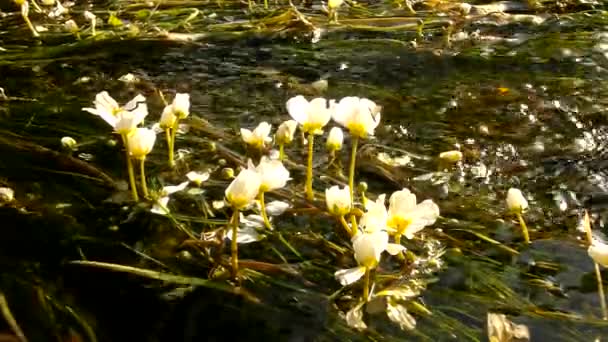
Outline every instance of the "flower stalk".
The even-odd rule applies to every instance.
[[[238,243],[237,243],[239,220],[239,210],[233,207],[233,214],[230,222],[232,223],[231,251],[231,256],[232,274],[234,278],[238,278]]]
[[[353,193],[354,185],[355,168],[356,162],[356,156],[358,144],[358,137],[354,136],[352,138],[352,145],[351,156],[349,172],[349,188],[351,200],[351,206],[354,206],[354,191]]]
[[[121,134],[121,135],[125,149],[128,175],[129,179],[129,182],[132,194],[132,197],[134,201],[138,201],[139,197],[137,191],[134,172],[132,162],[130,155],[129,145],[128,143],[127,134]]]
[[[145,171],[145,158],[141,158],[140,160],[139,158],[140,173],[140,177],[141,185],[144,196],[144,198],[148,199],[149,197],[149,193],[148,191],[146,178]]]
[[[519,221],[521,229],[522,229],[522,234],[524,238],[525,243],[528,244],[530,243],[530,239],[529,234],[526,223],[525,222],[521,213],[517,211],[516,215]]]
[[[606,305],[605,293],[604,292],[603,281],[599,264],[594,259],[595,273],[597,282],[598,290],[598,294],[600,299],[602,314],[604,320],[608,320],[608,309]],[[587,239],[590,246],[593,245],[593,238],[589,216],[586,210],[583,223],[585,230]]]
[[[314,134],[309,132],[308,137],[308,159],[307,163],[306,184],[305,183],[306,198],[311,202],[314,198],[312,183],[313,183],[313,156]]]
[[[264,195],[264,191],[260,191],[258,195],[258,199],[260,203],[260,209],[262,218],[267,229],[272,230],[273,230],[273,228],[269,221],[268,216],[266,210]]]

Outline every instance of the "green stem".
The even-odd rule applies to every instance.
[[[175,122],[171,131],[171,154],[169,164],[170,162],[170,167],[174,167],[175,165],[174,157],[175,141],[176,133],[178,129],[179,123],[179,118],[176,118]]]
[[[266,212],[265,201],[264,196],[264,192],[260,191],[258,195],[258,199],[260,203],[261,210],[261,214],[264,221],[264,223],[267,229],[272,230],[274,230],[273,229],[272,225],[271,225]]]
[[[170,166],[174,165],[174,153],[173,149],[171,128],[166,128],[165,131],[166,138],[167,142],[168,154],[168,162]]]
[[[123,145],[125,146],[126,158],[128,173],[129,181],[132,193],[132,197],[134,201],[138,201],[139,199],[136,186],[134,172],[132,162],[130,157],[128,141],[126,134],[122,134],[121,136],[123,141]]]
[[[309,133],[308,138],[308,154],[307,173],[305,190],[306,192],[306,196],[309,201],[312,201],[314,198],[312,185],[313,181],[312,176],[313,178],[313,150],[314,138],[314,134]]]
[[[594,263],[595,267],[596,279],[597,279],[598,291],[600,299],[601,306],[603,318],[604,320],[608,320],[608,310],[606,306],[605,294],[604,293],[602,277],[600,267],[598,263]]]
[[[364,279],[363,298],[365,302],[367,302],[369,297],[370,276],[370,271],[369,267],[366,267],[365,272]]]
[[[26,23],[28,27],[32,33],[33,37],[39,37],[39,33],[37,31],[34,27],[29,18],[29,16],[22,13],[22,17]],[[24,6],[23,4],[22,6]],[[26,4],[25,6],[27,6]]]
[[[238,272],[238,246],[237,242],[239,221],[239,210],[233,208],[233,215],[231,220],[232,226],[231,249],[231,260],[233,277],[237,278]]]
[[[525,243],[529,244],[530,242],[529,234],[528,231],[527,226],[520,212],[516,214],[517,215],[522,231],[522,233],[524,237]]]
[[[279,160],[282,161],[285,159],[284,150],[284,144],[279,144]]]
[[[351,207],[354,207],[354,180],[355,170],[356,160],[356,156],[358,141],[358,137],[354,136],[353,135],[352,142],[352,147],[350,164],[349,173],[349,188],[351,200]]]
[[[264,0],[264,8],[267,9],[268,9],[268,0]]]
[[[148,199],[149,198],[149,194],[147,186],[145,171],[145,157],[139,160],[140,164],[140,178],[142,190],[143,190],[144,198]]]
[[[347,222],[343,215],[342,214],[339,218],[340,222],[349,235],[349,236],[353,237],[354,236],[353,232],[350,227],[349,227]]]
[[[401,234],[397,233],[394,238],[396,244],[401,244]],[[405,261],[405,257],[403,253],[404,252],[399,252],[399,254],[397,256],[399,260],[404,261]]]
[[[358,231],[358,226],[355,215],[354,214],[350,214],[350,218],[352,230],[352,236],[353,236],[357,235]]]

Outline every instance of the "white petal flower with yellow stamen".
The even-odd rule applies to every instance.
[[[199,186],[204,182],[209,179],[210,175],[208,172],[201,172],[191,171],[186,174],[186,178],[190,181],[194,183],[198,186]]]
[[[361,218],[359,225],[366,232],[373,232],[382,230],[386,230],[387,225],[388,213],[385,204],[385,194],[380,194],[375,202],[369,201],[367,204],[366,211]]]
[[[243,169],[238,175],[230,184],[225,191],[226,200],[234,209],[239,210],[244,208],[253,203],[258,194],[262,180],[262,176],[254,170],[248,169]]]
[[[277,144],[290,144],[293,140],[294,134],[298,123],[294,120],[287,120],[280,124],[275,135],[275,137]]]
[[[151,209],[151,212],[161,215],[165,215],[170,212],[167,206],[171,195],[177,192],[184,190],[187,186],[189,182],[183,182],[178,185],[174,186],[164,186],[160,193],[160,197]]]
[[[426,200],[417,204],[415,194],[411,193],[407,188],[394,192],[389,199],[389,205],[387,226],[395,230],[397,234],[403,234],[409,239],[413,238],[414,234],[421,230],[425,227],[434,223],[439,215],[439,207],[431,200]]]
[[[120,107],[116,101],[105,91],[97,94],[94,103],[96,108],[83,108],[83,110],[95,115],[99,116],[110,125],[113,127],[115,132],[121,134],[127,134],[133,131],[145,118],[148,114],[147,106],[145,102],[145,97],[140,94],[135,97],[124,106]]]
[[[168,129],[173,127],[177,119],[177,116],[176,116],[172,105],[166,105],[164,109],[161,116],[159,123],[160,128],[164,129]]]
[[[380,107],[370,100],[365,98],[353,97],[344,97],[335,106],[332,119],[349,130],[350,134],[359,138],[365,138],[368,136],[374,135],[375,128],[379,125],[381,116],[380,113]]]
[[[515,213],[521,213],[528,208],[528,203],[520,190],[515,188],[510,188],[508,191],[506,200],[508,211]]]
[[[272,140],[269,136],[272,126],[266,122],[262,122],[252,131],[248,129],[241,128],[240,130],[243,141],[252,147],[260,149],[263,148],[266,143],[272,142]]]
[[[325,194],[326,202],[328,210],[332,215],[339,216],[343,216],[351,212],[352,207],[351,209],[350,191],[348,186],[346,186],[342,189],[339,188],[339,186],[333,186],[330,188],[326,189]]]
[[[326,146],[328,150],[332,151],[336,151],[341,149],[343,144],[343,141],[344,137],[342,129],[338,127],[333,127],[330,131],[326,142]]]
[[[608,267],[608,244],[605,243],[596,239],[594,239],[592,243],[588,249],[588,255],[597,263],[605,267]]]
[[[325,98],[314,98],[309,102],[301,95],[290,98],[286,103],[286,107],[291,117],[301,125],[304,132],[310,134],[316,134],[318,135],[323,133],[323,128],[330,120],[332,115],[333,109]]]
[[[361,278],[365,273],[366,269],[373,269],[378,265],[382,253],[387,250],[392,256],[403,251],[406,249],[402,245],[393,244],[388,242],[389,237],[387,232],[382,230],[371,232],[365,232],[361,234],[357,234],[352,240],[355,259],[359,266],[354,268],[339,271],[335,272],[336,279],[344,286],[351,284]]]
[[[156,137],[156,133],[152,129],[144,128],[137,128],[128,137],[129,154],[134,158],[139,159],[143,159],[152,151],[155,141]]]
[[[177,93],[171,105],[173,109],[174,113],[179,119],[183,119],[187,117],[190,113],[190,95],[186,93]]]
[[[254,170],[259,174],[261,178],[260,191],[265,192],[272,191],[284,187],[286,183],[290,178],[289,172],[284,166],[282,162],[278,160],[271,160],[266,157],[262,157],[259,165]]]

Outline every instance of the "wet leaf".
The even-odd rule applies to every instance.
[[[346,321],[349,326],[356,329],[363,330],[367,328],[367,326],[363,320],[363,312],[362,307],[363,309],[364,302],[362,302],[347,312],[346,317]]]
[[[402,330],[413,330],[416,326],[416,322],[415,318],[408,313],[406,308],[402,305],[393,300],[387,300],[387,315],[391,321],[398,324]]]
[[[528,327],[524,325],[514,323],[507,319],[506,315],[502,314],[488,313],[487,318],[488,337],[490,341],[495,342],[525,341],[530,341],[530,335]]]

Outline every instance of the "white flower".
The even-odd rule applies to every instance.
[[[199,186],[204,182],[209,179],[210,175],[207,171],[202,173],[194,171],[191,171],[186,174],[187,179],[192,182]]]
[[[508,191],[506,200],[508,211],[515,213],[521,213],[528,208],[528,203],[520,190],[515,188],[510,188]]]
[[[289,179],[289,172],[284,166],[282,162],[278,160],[271,160],[265,157],[262,157],[259,165],[254,170],[259,174],[261,178],[261,182],[259,190],[261,192],[266,192],[275,190],[284,187]]]
[[[589,246],[588,251],[589,256],[597,263],[605,267],[608,267],[608,244],[598,240],[594,239],[591,245]]]
[[[174,114],[180,119],[184,119],[189,115],[190,103],[190,95],[186,93],[177,93],[171,105],[173,109]]]
[[[127,137],[128,143],[129,154],[134,158],[139,159],[143,159],[152,151],[155,141],[156,137],[156,133],[152,129],[144,128],[137,128]]]
[[[170,211],[167,205],[172,194],[183,190],[188,186],[188,182],[183,182],[176,186],[164,186],[160,193],[160,197],[151,209],[151,212],[161,215],[167,215]]]
[[[127,134],[133,131],[145,118],[148,114],[147,106],[143,95],[139,94],[124,106],[120,107],[116,101],[105,91],[104,91],[97,94],[94,102],[95,108],[85,107],[83,110],[95,115],[99,116],[110,125],[113,127],[115,132],[121,134]]]
[[[159,122],[159,126],[164,130],[173,127],[177,119],[177,118],[174,112],[173,107],[172,105],[166,105],[164,109]]]
[[[327,4],[328,6],[328,8],[333,9],[337,8],[342,4],[344,0],[328,0]]]
[[[380,107],[370,100],[365,98],[353,97],[344,97],[335,105],[335,109],[333,113],[333,120],[349,130],[350,134],[359,138],[365,138],[369,135],[373,135],[375,129],[378,125],[381,117],[380,112]]]
[[[252,147],[260,149],[263,148],[266,143],[272,142],[272,140],[269,136],[272,126],[266,122],[262,122],[252,131],[248,129],[241,128],[240,130],[243,141]]]
[[[328,150],[332,151],[336,151],[341,149],[343,144],[343,141],[344,137],[342,129],[338,127],[333,127],[330,131],[326,142],[326,146]]]
[[[365,232],[357,235],[352,238],[355,259],[359,266],[354,268],[344,270],[340,270],[335,273],[336,279],[344,286],[351,284],[361,278],[365,273],[366,269],[373,269],[378,265],[382,253],[387,250],[392,256],[406,249],[402,245],[394,244],[388,242],[388,232],[379,230],[374,232]]]
[[[387,225],[388,213],[385,204],[385,194],[380,194],[375,202],[369,201],[367,204],[366,211],[361,218],[359,226],[367,232],[373,232],[381,230],[386,230]]]
[[[291,117],[301,125],[304,132],[310,134],[316,134],[318,135],[323,133],[323,127],[328,123],[331,118],[333,109],[331,106],[328,106],[328,101],[324,98],[315,98],[309,102],[301,95],[290,98],[286,103],[287,109]]]
[[[261,185],[262,179],[259,173],[250,169],[245,169],[238,174],[238,175],[230,184],[225,191],[226,200],[234,209],[239,210],[245,208],[253,202],[257,196]]]
[[[443,152],[439,154],[439,158],[447,162],[455,163],[461,161],[463,157],[463,155],[461,151],[455,150],[451,150],[453,151],[449,151]]]
[[[350,190],[348,186],[346,186],[342,189],[339,188],[339,186],[333,186],[330,188],[325,190],[325,195],[327,207],[329,212],[333,215],[338,216],[342,216],[347,214],[351,212],[351,205]]]
[[[76,140],[71,137],[67,136],[61,138],[61,143],[64,148],[72,150],[73,149],[74,149],[77,144]]]
[[[280,124],[275,135],[276,142],[279,144],[290,144],[293,140],[294,134],[297,127],[297,122],[294,120],[287,120]]]
[[[389,205],[387,226],[393,229],[399,234],[404,234],[409,239],[413,238],[414,234],[421,230],[426,226],[433,224],[439,216],[439,207],[431,200],[426,200],[417,204],[415,195],[405,188],[401,190],[394,192],[389,199]]]

